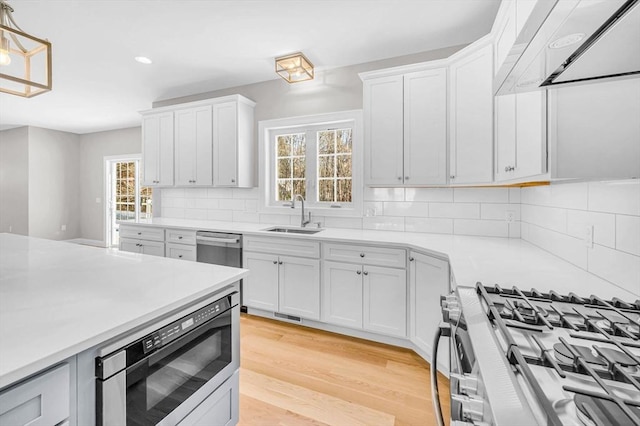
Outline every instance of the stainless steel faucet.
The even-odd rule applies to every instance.
[[[301,194],[295,194],[292,200],[291,209],[295,208],[295,202],[298,198],[301,202],[301,224],[300,226],[304,228],[305,226],[311,222],[311,212],[308,213],[308,218],[309,219],[305,220],[305,212],[304,203],[305,201]]]

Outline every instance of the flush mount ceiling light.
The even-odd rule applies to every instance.
[[[0,0],[0,92],[29,98],[50,91],[52,87],[52,70],[51,43],[26,33],[17,25],[12,15],[13,9],[5,0]]]
[[[281,57],[275,59],[275,63],[276,73],[288,82],[292,83],[310,80],[314,79],[314,66],[301,52]]]

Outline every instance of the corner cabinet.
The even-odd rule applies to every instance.
[[[144,186],[172,186],[174,182],[174,117],[173,112],[162,112],[160,113],[151,113],[143,116],[142,123],[142,137],[143,177],[142,182]]]
[[[143,184],[149,186],[182,186],[253,187],[255,179],[254,147],[254,102],[238,94],[224,97],[163,107],[142,112],[143,144]]]
[[[360,75],[364,82],[364,91],[365,183],[369,185],[422,185],[446,183],[447,111],[447,69],[438,63],[430,63],[412,72],[406,72],[415,68],[401,68],[379,72],[364,73]]]
[[[450,107],[449,111],[450,123],[450,178],[449,183],[454,184],[487,183],[492,182],[493,152],[493,91],[492,87],[493,69],[493,45],[487,40],[477,42],[457,53],[452,59],[450,67]]]

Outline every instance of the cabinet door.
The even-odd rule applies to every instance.
[[[139,240],[123,238],[121,236],[119,243],[119,250],[122,251],[137,253],[141,253],[142,251]]]
[[[502,181],[514,178],[514,172],[516,161],[516,95],[503,95],[495,98],[495,116],[496,126],[495,149],[495,158],[496,164],[495,177],[496,181]]]
[[[320,269],[318,260],[307,259],[283,256],[279,256],[279,307],[278,312],[311,319],[320,319]]]
[[[174,158],[173,153],[174,143],[173,112],[167,112],[144,116],[142,122],[142,154],[143,176],[143,185],[147,186],[166,185],[173,185],[173,164]]]
[[[141,253],[149,255],[164,257],[165,256],[164,247],[165,249],[164,243],[159,242],[149,241],[140,240]]]
[[[526,93],[521,93],[516,95],[516,147],[515,176],[517,178],[532,176],[545,173],[547,168],[546,161],[547,144],[546,143],[546,90]]]
[[[183,244],[167,243],[165,245],[165,257],[184,260],[195,261],[197,257],[196,252],[196,245],[191,246]]]
[[[246,306],[274,312],[278,312],[278,257],[273,255],[248,252],[245,251],[243,267],[250,270],[251,274],[243,280],[243,301]]]
[[[446,67],[432,70],[405,74],[404,79],[404,184],[410,185],[419,184],[445,184],[447,180],[447,74]]]
[[[488,45],[454,62],[450,68],[451,87],[450,122],[450,167],[451,183],[457,184],[470,183],[487,183],[492,181],[493,141],[493,102],[492,79],[492,46]]]
[[[212,110],[210,105],[175,111],[175,151],[176,185],[195,186],[212,186]]]
[[[238,143],[237,120],[237,102],[228,102],[215,105],[213,110],[214,120],[214,181],[214,186],[237,186]]]
[[[406,337],[407,313],[407,293],[406,270],[368,266],[363,266],[363,327],[367,330],[400,337]]]
[[[378,78],[364,81],[363,107],[364,111],[365,163],[365,183],[370,185],[381,184],[401,184],[403,180],[403,75]]]
[[[411,340],[428,355],[432,354],[434,336],[439,324],[442,320],[440,302],[440,295],[446,295],[450,292],[449,279],[449,267],[446,261],[434,258],[420,253],[410,252],[410,289],[411,311]],[[447,344],[441,344],[442,349]]]
[[[517,33],[516,10],[515,2],[510,2],[507,7],[503,22],[501,24],[498,29],[495,44],[495,72],[497,73],[500,68],[506,61],[515,42]]]
[[[329,323],[355,328],[362,328],[362,303],[363,291],[362,266],[336,262],[325,261],[323,266],[322,303],[322,321]]]

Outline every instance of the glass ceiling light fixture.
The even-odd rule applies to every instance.
[[[0,0],[0,92],[29,98],[50,91],[52,87],[52,66],[51,43],[46,40],[40,39],[24,32],[16,23],[12,15],[13,9],[5,0]]]
[[[277,74],[279,75],[289,83],[293,83],[310,80],[314,79],[314,65],[300,52],[281,57],[275,59],[275,69]]]

